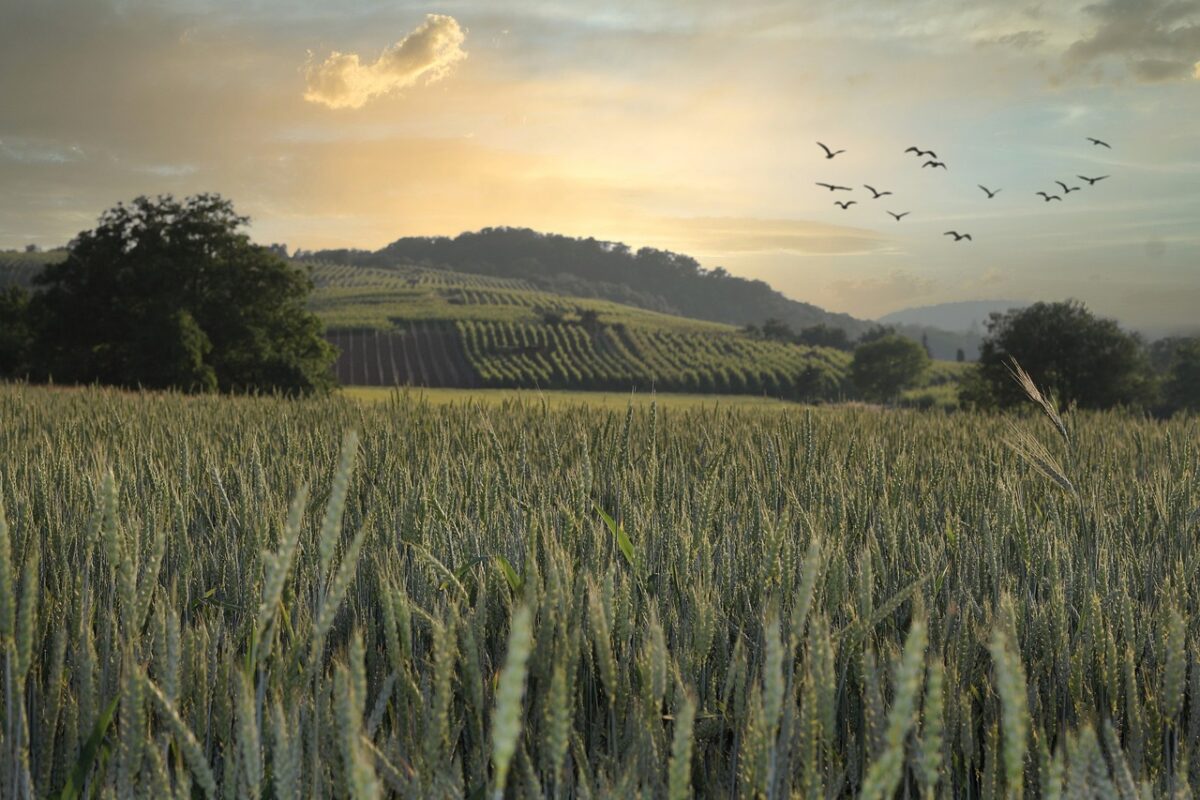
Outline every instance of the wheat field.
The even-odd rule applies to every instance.
[[[0,387],[0,623],[4,692],[0,709],[0,797],[427,798],[1187,797],[1200,783],[1200,641],[1196,624],[1200,563],[1200,419],[1159,422],[1112,414],[1029,414],[1016,418],[806,407],[766,415],[728,408],[610,410],[526,402],[434,405],[408,394],[370,405],[346,399],[229,399]]]

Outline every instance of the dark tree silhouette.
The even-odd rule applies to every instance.
[[[0,378],[13,378],[25,376],[28,370],[29,351],[32,343],[32,333],[29,322],[29,293],[23,288],[16,285],[0,290]]]
[[[844,329],[821,324],[804,327],[794,338],[797,343],[811,346],[835,348],[839,350],[848,351],[853,347],[848,335]]]
[[[1028,372],[1038,386],[1054,395],[1060,403],[1074,403],[1083,408],[1108,408],[1119,405],[1139,405],[1152,400],[1153,384],[1148,363],[1138,338],[1121,330],[1115,321],[1096,317],[1081,302],[1071,301],[1050,303],[1040,302],[1023,309],[991,314],[977,369],[979,380],[970,382],[963,400],[977,407],[1013,406],[1027,402],[1022,391],[1012,378],[1011,365],[1014,359]]]
[[[60,382],[103,383],[129,387],[172,388],[188,391],[275,391],[305,393],[330,386],[333,349],[323,340],[320,320],[305,307],[312,285],[309,277],[263,247],[252,244],[241,230],[249,219],[237,214],[230,202],[215,194],[202,194],[179,201],[170,196],[142,197],[104,212],[96,228],[77,235],[62,263],[48,265],[38,277],[30,311],[35,330],[32,362],[41,376]]]

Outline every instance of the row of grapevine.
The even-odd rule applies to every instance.
[[[525,281],[476,275],[405,265],[390,267],[370,267],[318,262],[301,262],[302,266],[308,269],[318,288],[332,287],[336,288],[370,286],[385,288],[408,288],[439,292],[466,290],[475,292],[518,293],[529,292],[533,287]]]
[[[402,330],[394,332],[375,330],[335,330],[327,333],[327,338],[340,352],[333,368],[338,381],[344,385],[393,386],[409,385],[420,386],[472,387],[477,385],[474,370],[462,351],[459,335],[453,326],[442,323],[411,322]]]
[[[657,388],[664,391],[680,391],[765,394],[802,399],[828,398],[839,395],[847,373],[847,360],[828,351],[757,341],[738,336],[610,326],[587,329],[580,325],[552,325],[465,320],[456,323],[464,351],[483,386],[499,388],[533,386],[548,388],[604,389]]]

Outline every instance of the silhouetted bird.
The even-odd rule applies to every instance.
[[[856,201],[835,201],[834,204],[840,206],[844,210],[848,209],[849,206],[856,204]]]
[[[1060,181],[1055,181],[1056,184],[1060,185],[1064,191],[1064,194],[1068,194],[1073,191],[1078,191],[1082,189],[1079,187],[1069,187],[1064,183]]]
[[[1061,197],[1052,195],[1048,195],[1047,193],[1039,191],[1036,194],[1044,198],[1045,202],[1049,202],[1052,200],[1057,200],[1061,201],[1063,199]]]
[[[987,186],[979,185],[977,186],[984,191],[987,195],[988,199],[992,198],[1001,191],[1001,189],[991,190],[986,187]]]
[[[1107,178],[1111,176],[1107,175],[1101,176],[1095,178],[1091,178],[1081,175],[1077,175],[1077,177],[1087,182],[1088,182],[1089,186],[1094,186],[1098,182]]]
[[[897,214],[898,213],[888,211],[887,213],[893,217],[894,217],[896,221],[900,221],[904,217],[912,212],[904,212]]]
[[[842,186],[827,184],[828,183],[817,182],[816,185],[827,188],[832,192],[837,190],[852,191],[851,187],[846,187]]]
[[[819,142],[816,143],[825,151],[827,159],[833,159],[837,155],[846,152],[844,149],[835,151],[833,151],[825,145]]]
[[[931,150],[922,150],[916,147],[910,147],[905,150],[905,154],[911,152],[916,154],[917,157],[925,157],[927,156],[936,159],[937,157],[936,153]]]
[[[956,231],[948,231],[943,234],[946,235],[953,236],[956,243],[957,242],[966,239],[970,241],[974,241],[973,240],[970,234],[961,234]]]
[[[947,169],[946,165],[942,162],[934,160],[930,160],[925,162],[922,166],[922,168],[929,167]]]
[[[893,194],[891,191],[884,191],[882,192],[878,191],[873,187],[869,185],[864,185],[864,187],[870,190],[873,195],[873,199],[877,199],[881,197]]]
[[[1098,139],[1090,137],[1086,137],[1088,141],[1092,143],[1095,146],[1102,146],[1106,148],[1111,149],[1111,147],[1108,143]]]

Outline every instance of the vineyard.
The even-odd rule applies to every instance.
[[[633,389],[707,393],[760,394],[797,399],[830,399],[845,394],[849,357],[834,350],[793,346],[748,338],[729,326],[681,318],[599,300],[575,298],[537,291],[520,282],[413,267],[386,269],[313,264],[312,272],[317,289],[311,305],[329,325],[328,337],[340,350],[335,373],[344,385],[628,390]]]
[[[726,333],[708,335],[666,330],[615,326],[591,330],[577,325],[536,325],[516,323],[481,323],[467,320],[458,324],[467,355],[485,387],[505,388],[533,385],[554,389],[584,387],[601,389],[656,388],[665,391],[738,394],[747,393],[787,397],[834,397],[840,389],[848,368],[848,357],[835,351],[785,346]]]

